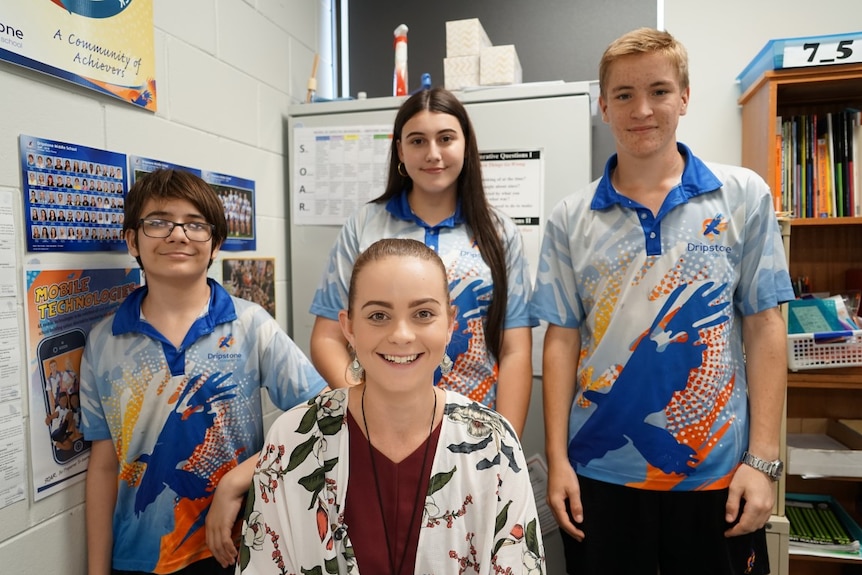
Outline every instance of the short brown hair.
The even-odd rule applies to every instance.
[[[650,28],[640,28],[627,33],[613,41],[606,49],[601,59],[599,67],[599,75],[600,95],[606,97],[607,83],[611,65],[620,58],[631,55],[658,53],[666,57],[676,67],[681,90],[686,90],[689,86],[688,57],[685,47],[668,32]]]
[[[144,174],[138,178],[130,189],[124,204],[123,235],[128,230],[133,230],[137,233],[145,204],[150,200],[163,201],[175,199],[188,201],[198,209],[208,223],[213,224],[212,248],[214,250],[222,244],[227,236],[227,225],[223,206],[214,189],[200,177],[188,171],[168,168],[163,168]],[[138,263],[143,268],[140,257],[137,257]]]

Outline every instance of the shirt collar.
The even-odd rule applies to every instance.
[[[426,229],[445,228],[452,228],[464,223],[462,214],[460,197],[456,199],[456,208],[453,215],[434,226],[431,226],[425,222],[414,213],[411,208],[408,201],[408,190],[402,190],[399,194],[394,196],[387,201],[386,210],[393,216],[404,221],[412,222],[421,227]]]
[[[677,147],[685,162],[680,185],[675,188],[681,196],[680,200],[685,201],[699,195],[719,189],[723,184],[706,165],[703,161],[693,155],[690,149],[684,144],[677,142]],[[628,205],[629,200],[616,191],[611,182],[611,175],[618,162],[618,154],[613,154],[607,161],[603,175],[598,184],[591,203],[591,209],[596,210],[606,209],[616,204]]]
[[[127,333],[142,333],[147,332],[153,328],[141,316],[141,304],[148,292],[148,287],[145,285],[138,288],[130,294],[117,309],[112,325],[112,335],[121,335]],[[211,278],[207,278],[207,282],[210,288],[210,299],[207,313],[196,320],[195,325],[199,325],[203,321],[203,329],[210,332],[219,324],[233,321],[237,317],[233,301],[229,293],[217,282]]]

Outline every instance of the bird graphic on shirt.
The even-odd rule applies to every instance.
[[[569,455],[572,460],[584,465],[630,442],[648,463],[666,473],[689,475],[696,464],[695,449],[678,441],[668,430],[647,422],[648,415],[665,410],[675,393],[685,389],[691,371],[701,366],[706,343],[701,340],[699,331],[724,323],[730,318],[722,311],[730,304],[715,301],[725,289],[726,283],[714,289],[714,282],[706,282],[678,307],[673,308],[689,284],[680,285],[670,295],[648,330],[636,342],[631,356],[608,392],[584,391],[584,398],[595,404],[595,411],[569,443]],[[660,365],[672,362],[676,370],[660,369]],[[667,373],[674,373],[677,377],[667,377]]]
[[[222,385],[233,375],[216,373],[201,381],[203,375],[197,375],[189,379],[176,401],[174,410],[166,421],[151,454],[141,454],[136,461],[146,466],[138,487],[134,509],[136,514],[140,514],[168,487],[179,497],[193,500],[205,498],[212,495],[210,476],[195,473],[195,469],[188,469],[186,463],[191,459],[196,448],[205,442],[207,433],[215,420],[218,411],[212,405],[235,397],[235,384]],[[190,530],[189,535],[204,525],[203,514]]]

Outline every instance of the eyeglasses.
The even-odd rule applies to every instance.
[[[212,237],[215,225],[204,222],[188,222],[182,223],[159,219],[139,219],[139,225],[146,236],[153,238],[166,238],[171,235],[175,227],[180,227],[183,231],[188,239],[192,241],[202,242],[207,241]]]

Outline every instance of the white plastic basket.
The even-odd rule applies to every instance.
[[[851,330],[839,332],[792,334],[787,335],[788,360],[788,367],[792,370],[862,366],[862,330]]]

